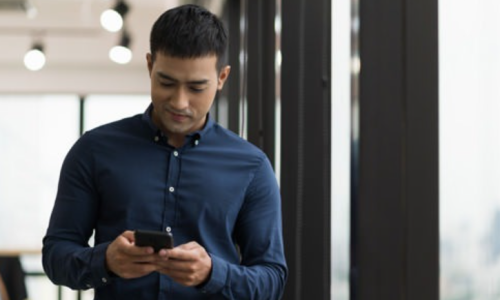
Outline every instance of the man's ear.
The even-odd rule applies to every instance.
[[[153,61],[151,53],[147,53],[146,56],[148,70],[150,78],[151,78],[152,71],[153,65]]]
[[[219,73],[217,89],[220,90],[223,88],[224,84],[229,76],[231,68],[229,65],[222,67]]]

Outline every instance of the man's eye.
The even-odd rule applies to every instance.
[[[161,85],[165,87],[171,87],[175,85],[172,83],[160,82]]]
[[[198,93],[203,91],[205,89],[202,87],[191,86],[190,89],[192,91]]]

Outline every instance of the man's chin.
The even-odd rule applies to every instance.
[[[187,135],[188,134],[188,130],[187,126],[172,126],[170,123],[169,126],[165,126],[166,129],[168,133],[170,133],[178,135],[183,134],[183,135]]]

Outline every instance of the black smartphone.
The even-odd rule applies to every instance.
[[[173,235],[169,232],[156,231],[144,230],[136,230],[134,234],[135,236],[135,245],[141,247],[148,246],[153,247],[155,252],[159,252],[161,248],[162,249],[170,249],[174,247]]]

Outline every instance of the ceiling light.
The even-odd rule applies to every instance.
[[[101,24],[105,29],[111,32],[116,32],[120,30],[123,26],[125,16],[129,10],[129,6],[123,1],[118,1],[114,8],[106,10],[102,13],[100,18]]]
[[[132,52],[129,47],[130,43],[130,38],[129,34],[125,31],[123,31],[119,45],[113,47],[109,52],[109,56],[111,60],[119,64],[126,64],[130,62],[132,58]]]
[[[24,63],[27,69],[31,70],[32,71],[37,71],[43,68],[46,62],[46,58],[44,53],[43,50],[43,46],[39,43],[37,43],[25,54],[24,59]]]

